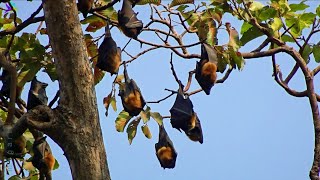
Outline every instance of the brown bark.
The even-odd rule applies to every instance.
[[[70,166],[73,178],[77,180],[86,180],[90,179],[101,180],[106,180],[110,179],[100,125],[98,114],[92,71],[90,67],[84,44],[83,35],[78,16],[77,6],[74,0],[43,0],[43,5],[46,24],[50,42],[55,60],[59,80],[60,98],[58,107],[54,110],[55,120],[52,127],[44,130],[64,151]]]

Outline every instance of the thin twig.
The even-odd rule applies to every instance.
[[[172,93],[167,96],[161,99],[156,101],[151,101],[145,103],[159,103],[167,99],[176,93],[172,92],[170,92]]]

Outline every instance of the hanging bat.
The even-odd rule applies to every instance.
[[[123,106],[125,111],[129,113],[130,116],[135,116],[139,114],[145,105],[146,104],[144,99],[138,86],[137,85],[134,80],[129,78],[127,72],[125,65],[124,66],[124,73],[125,81],[123,89],[120,89],[119,94],[119,95],[121,98]]]
[[[200,121],[196,113],[194,112],[191,120],[191,124],[190,128],[186,131],[185,132],[187,136],[188,136],[190,140],[195,141],[199,141],[202,145],[203,141],[203,137],[202,130],[201,126]]]
[[[82,12],[83,13],[83,17],[86,18],[88,13],[91,9],[93,4],[93,0],[78,0],[78,10]]]
[[[107,23],[105,30],[106,31],[104,40],[103,41],[98,50],[99,56],[98,55],[98,60],[96,66],[100,69],[108,72],[112,74],[111,75],[119,73],[118,72],[121,61],[121,50],[117,45],[116,43],[111,36],[110,30],[109,28],[109,24]]]
[[[137,13],[134,12],[132,8],[132,3],[128,0],[123,0],[122,10],[118,11],[118,19],[119,27],[122,31],[127,37],[136,39],[137,37],[140,33],[142,29],[143,25],[142,21],[137,18]]]
[[[39,180],[52,180],[52,177],[51,172],[53,168],[55,163],[55,159],[53,155],[50,147],[46,140],[46,137],[41,137],[36,140],[35,141],[33,145],[33,151],[34,155],[31,162],[32,162],[33,166],[37,168],[39,171],[40,176]]]
[[[158,143],[155,144],[156,155],[161,165],[161,167],[166,168],[174,168],[177,156],[177,152],[176,152],[172,142],[169,137],[163,125],[159,126],[159,138]]]
[[[182,128],[183,131],[186,131],[192,127],[193,113],[193,105],[191,101],[188,96],[185,99],[182,89],[183,89],[181,86],[177,94],[176,99],[171,109],[170,108],[171,117],[171,121],[172,127],[178,129],[180,132]]]
[[[31,83],[30,89],[28,94],[27,109],[28,110],[30,110],[35,107],[39,105],[46,105],[48,101],[48,97],[47,97],[45,89],[48,85],[48,84],[41,82],[36,79],[36,77],[35,76]]]
[[[14,139],[10,138],[10,135],[7,139],[6,137],[5,146],[5,154],[4,152],[5,157],[10,158],[23,158],[25,154],[26,140],[24,136],[19,136],[18,138]]]
[[[2,82],[2,86],[0,91],[3,96],[9,97],[10,95],[10,81],[11,83],[9,72],[3,69],[3,71],[1,77]]]
[[[215,49],[211,46],[205,43],[201,45],[201,59],[198,63],[197,61],[195,77],[201,87],[208,96],[210,92],[210,91],[216,80],[217,76],[216,72],[217,70],[217,53]]]

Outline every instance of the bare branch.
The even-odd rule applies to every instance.
[[[320,65],[316,67],[312,72],[313,76],[317,75],[318,72],[319,74],[320,69]]]
[[[167,96],[161,99],[156,101],[150,101],[145,103],[150,103],[148,104],[153,103],[159,103],[167,99],[176,93],[172,92],[170,92],[172,93]]]
[[[191,85],[192,79],[193,74],[195,73],[195,69],[189,72],[189,74],[188,81],[186,86],[183,91],[183,92],[187,92],[189,89]]]
[[[297,71],[299,67],[297,63],[295,65],[287,77],[284,81],[285,84],[288,84]]]

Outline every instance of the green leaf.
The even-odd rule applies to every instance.
[[[282,41],[287,42],[295,42],[293,38],[291,36],[287,35],[283,35],[281,38]]]
[[[305,1],[301,2],[298,4],[291,4],[289,5],[290,9],[291,12],[302,11],[309,7],[309,5],[307,5],[303,2]]]
[[[59,164],[57,160],[58,159],[55,159],[55,163],[53,169],[54,170],[58,169],[60,165]]]
[[[179,5],[188,4],[194,4],[194,0],[172,0],[171,5],[170,3],[169,8]]]
[[[159,114],[161,113],[155,112],[151,112],[150,114],[153,119],[160,125],[164,124],[163,123],[163,119],[161,115]]]
[[[312,47],[311,49],[310,45],[307,44],[304,49],[304,50],[301,55],[302,55],[302,56],[306,63],[310,62],[309,61],[309,56],[312,52]]]
[[[30,64],[26,65],[23,67],[18,75],[17,80],[17,86],[20,88],[24,87],[25,83],[32,80],[37,73],[40,69],[41,67],[40,63],[35,62],[35,63]]]
[[[240,34],[243,34],[247,31],[252,27],[253,27],[250,23],[246,22],[244,22],[241,27]]]
[[[245,64],[245,62],[240,52],[235,51],[234,48],[230,47],[229,48],[229,54],[231,58],[232,61],[237,65],[238,69],[238,70],[242,70]]]
[[[277,12],[273,7],[265,6],[262,10],[261,8],[260,15],[259,13],[258,17],[261,21],[265,21],[272,18],[276,17],[277,13]]]
[[[111,106],[115,112],[117,111],[116,100],[114,96],[111,98],[111,103],[110,101]]]
[[[58,76],[56,71],[56,67],[54,63],[55,62],[50,61],[50,63],[47,63],[44,68],[45,68],[44,70],[49,76],[52,81],[54,81],[58,79]]]
[[[230,57],[224,49],[224,47],[222,46],[215,46],[216,51],[217,49],[218,62],[217,67],[218,65],[218,72],[223,73],[225,70],[228,64],[230,63],[229,58]]]
[[[123,110],[124,111],[121,111],[115,121],[116,126],[116,130],[119,132],[123,132],[125,127],[131,118],[131,117],[128,112],[127,112]]]
[[[151,135],[150,129],[149,129],[147,124],[146,124],[142,126],[141,127],[142,131],[146,138],[151,139],[152,137],[152,133]]]
[[[320,5],[319,5],[316,10],[316,14],[317,14],[319,18],[320,16]]]
[[[135,4],[140,5],[151,4],[160,5],[161,4],[161,0],[137,0],[139,1]]]
[[[15,176],[11,176],[8,180],[22,180],[19,175],[13,175]]]
[[[320,45],[317,45],[313,46],[313,55],[315,59],[316,62],[319,63],[320,63]]]
[[[144,124],[146,124],[150,119],[150,108],[151,107],[147,106],[146,110],[142,110],[140,113],[140,115],[142,119]]]
[[[137,127],[141,119],[141,117],[136,118],[135,120],[131,121],[127,128],[126,132],[127,130],[127,132],[129,144],[131,145],[134,138],[135,138],[137,131]]]
[[[248,29],[248,30],[244,32],[240,40],[242,45],[244,45],[252,40],[257,38],[263,35],[264,35],[261,31],[257,30],[259,29],[257,28],[254,26]]]

